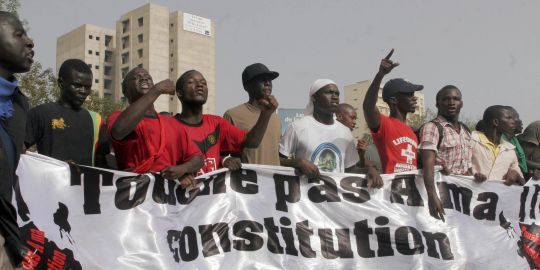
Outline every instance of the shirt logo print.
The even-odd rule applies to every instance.
[[[66,125],[64,120],[62,117],[58,119],[52,119],[52,121],[51,123],[52,129],[65,129],[66,127]]]

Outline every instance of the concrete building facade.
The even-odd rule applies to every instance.
[[[356,109],[358,117],[355,128],[353,131],[353,136],[357,139],[363,138],[366,134],[370,134],[370,132],[364,117],[364,113],[362,108],[364,99],[371,82],[370,80],[365,80],[344,87],[345,97],[345,103],[351,104]],[[414,114],[408,114],[407,119],[410,120],[415,120],[422,119],[425,115],[425,108],[424,95],[422,91],[417,91],[414,95],[418,98],[417,103],[418,107]],[[382,94],[383,84],[379,90],[378,99],[376,105],[381,113],[387,116],[390,114],[390,110],[387,104],[383,101]]]
[[[121,83],[125,75],[132,69],[139,66],[148,70],[155,83],[165,79],[171,79],[174,83],[183,72],[193,69],[199,70],[206,78],[209,90],[207,103],[204,107],[204,113],[215,113],[215,23],[209,19],[178,11],[171,12],[167,7],[150,3],[123,14],[117,21],[115,30],[103,28],[108,37],[112,37],[113,42],[95,55],[96,49],[93,40],[88,38],[89,34],[88,25],[84,25],[60,37],[57,42],[57,69],[63,58],[78,58],[83,60],[93,67],[94,74],[99,73],[98,77],[93,76],[100,81],[94,85],[96,90],[101,92],[117,101],[123,99]],[[176,96],[160,96],[154,104],[157,112],[165,112],[176,113],[181,111],[181,105]],[[90,50],[95,54],[91,57],[86,55]],[[105,39],[100,36],[104,46]],[[109,85],[111,88],[102,88]],[[97,64],[99,69],[94,69]]]
[[[56,65],[57,71],[65,60],[73,58],[80,59],[87,63],[92,70],[93,76],[93,82],[92,89],[97,92],[100,97],[107,96],[113,97],[115,88],[114,85],[114,73],[115,65],[113,57],[116,45],[116,32],[112,29],[97,26],[88,24],[85,24],[63,35],[57,39],[57,46]]]

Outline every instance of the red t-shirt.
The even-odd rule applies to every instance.
[[[381,160],[382,167],[384,168],[384,173],[394,173],[415,170],[417,169],[417,150],[418,140],[416,135],[413,131],[411,127],[402,122],[398,119],[380,115],[380,125],[377,132],[372,132],[373,139],[379,153]]]
[[[202,154],[190,139],[186,131],[177,125],[175,119],[169,116],[159,115],[159,119],[151,117],[144,117],[127,137],[120,141],[112,139],[111,133],[111,129],[121,112],[117,110],[108,117],[107,128],[116,157],[118,168],[121,170],[132,169],[138,166],[153,155],[159,152],[161,136],[161,128],[165,131],[163,135],[164,143],[164,147],[162,153],[154,161],[148,171],[139,173],[154,172],[158,172],[169,166],[185,163],[195,156],[202,156]]]
[[[190,125],[185,123],[178,119],[178,114],[176,117],[176,123],[187,131],[190,137],[202,153],[205,161],[203,166],[198,173],[199,175],[213,171],[221,167],[220,158],[220,152],[235,153],[240,153],[242,150],[242,145],[247,132],[236,127],[220,116],[210,115],[204,114],[201,124],[195,125]]]

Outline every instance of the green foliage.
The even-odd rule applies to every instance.
[[[12,13],[18,17],[18,9],[20,8],[20,4],[18,0],[0,0],[0,10],[5,11]]]
[[[90,95],[84,104],[84,108],[100,113],[103,119],[107,119],[110,114],[115,111],[122,109],[123,105],[121,101],[115,102],[112,98],[108,97],[101,97],[95,92],[91,95]]]
[[[31,108],[41,104],[56,101],[60,95],[60,91],[53,73],[52,69],[44,69],[40,63],[35,62],[32,66],[29,72],[17,75],[21,91],[28,97],[30,106]]]

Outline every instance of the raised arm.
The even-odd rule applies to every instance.
[[[120,114],[111,129],[111,135],[114,140],[122,140],[132,132],[144,116],[147,110],[151,108],[156,99],[162,94],[175,94],[175,89],[171,80],[167,79],[154,85],[147,93],[131,104]]]
[[[377,131],[380,125],[380,113],[376,106],[378,98],[378,94],[379,90],[383,77],[387,74],[394,68],[400,64],[389,59],[392,55],[394,50],[392,49],[390,53],[383,60],[382,58],[378,73],[375,76],[370,86],[369,87],[364,100],[363,105],[364,116],[368,126],[372,131]]]
[[[243,143],[243,147],[250,148],[257,148],[261,142],[264,135],[266,131],[270,118],[277,108],[278,107],[278,103],[274,96],[268,95],[258,101],[261,108],[261,112],[258,119],[256,123],[246,135],[246,137]]]

